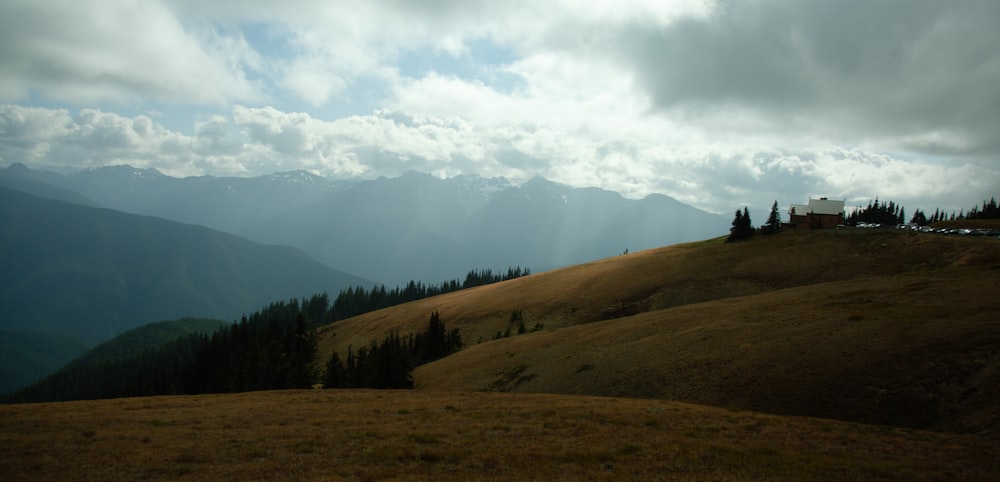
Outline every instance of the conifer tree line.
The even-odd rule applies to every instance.
[[[349,347],[345,363],[335,351],[327,362],[324,380],[324,388],[358,388],[405,389],[413,387],[412,371],[415,367],[444,357],[461,349],[462,343],[458,328],[448,331],[436,311],[431,314],[426,331],[404,337],[395,332],[387,336],[378,344],[375,340],[355,351],[353,347]]]
[[[845,224],[849,226],[856,226],[860,223],[864,223],[890,225],[905,224],[905,210],[902,205],[899,205],[892,201],[880,203],[877,196],[874,201],[869,201],[867,207],[858,207],[845,217]]]
[[[316,365],[317,341],[314,328],[329,316],[329,297],[325,293],[306,298],[274,303],[210,335],[200,333],[186,336],[133,357],[100,362],[70,371],[60,371],[39,383],[18,391],[4,400],[14,402],[57,401],[158,395],[222,393],[311,387],[318,382],[333,387],[412,388],[412,371],[414,367],[457,351],[463,346],[458,329],[447,331],[437,312],[433,313],[426,331],[404,337],[395,332],[380,343],[373,341],[365,347],[349,351],[346,363],[341,370],[334,358],[328,364],[336,369],[323,378]]]
[[[917,210],[910,222],[914,224],[924,225],[942,221],[968,220],[991,219],[1000,219],[1000,209],[995,198],[992,198],[988,201],[983,201],[981,206],[972,206],[967,212],[963,210],[957,213],[953,212],[947,213],[939,209],[935,209],[935,212],[929,216],[924,212]]]
[[[397,287],[389,291],[384,284],[373,286],[370,291],[361,286],[353,287],[341,291],[335,299],[325,322],[328,323],[408,302],[483,285],[504,281],[530,275],[530,269],[518,266],[508,267],[507,272],[495,272],[491,269],[472,270],[467,273],[464,282],[457,279],[443,282],[435,286],[411,280],[403,288]]]
[[[859,206],[844,218],[844,225],[856,226],[862,223],[888,225],[892,226],[907,223],[906,212],[903,206],[892,201],[880,201],[877,197],[864,207]],[[1000,209],[994,197],[987,201],[983,201],[981,206],[974,206],[967,211],[953,212],[949,215],[938,208],[930,217],[919,208],[907,222],[921,226],[941,221],[988,219],[1000,219]],[[776,200],[772,206],[768,220],[758,229],[754,229],[747,207],[736,210],[727,242],[748,238],[757,233],[764,234],[774,234],[780,232],[781,228],[780,214]]]
[[[183,393],[211,393],[300,388],[310,388],[316,377],[312,366],[317,349],[313,316],[325,316],[328,305],[328,297],[324,292],[300,303],[296,300],[273,303],[260,311],[244,317],[227,329],[220,330],[207,339],[178,385]]]
[[[306,298],[273,303],[210,335],[201,333],[186,336],[136,356],[89,365],[81,371],[58,372],[39,383],[22,390],[9,397],[13,401],[49,401],[159,395],[217,393],[292,388],[308,388],[315,382],[313,363],[316,351],[315,320],[324,320],[329,306],[329,297],[325,293]]]

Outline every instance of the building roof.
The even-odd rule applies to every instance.
[[[808,205],[794,204],[790,205],[790,212],[793,212],[797,215],[805,215],[810,213],[814,214],[829,215],[842,215],[844,212],[844,207],[845,201],[841,200],[829,200],[825,198],[817,199],[810,198]]]

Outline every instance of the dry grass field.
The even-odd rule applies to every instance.
[[[228,395],[161,397],[44,404],[0,406],[0,480],[86,480],[103,481],[134,480],[763,480],[999,480],[1000,447],[974,436],[897,429],[809,418],[783,417],[664,401],[573,396],[469,392],[314,390],[245,393]]]
[[[790,232],[729,245],[718,239],[635,253],[415,302],[336,323],[321,332],[321,358],[397,329],[404,333],[423,327],[431,310],[438,310],[446,325],[459,327],[469,347],[454,355],[415,370],[417,389],[578,394],[665,399],[732,408],[904,426],[960,430],[1000,436],[1000,242],[990,239],[924,234],[893,230],[845,230],[818,232]],[[507,330],[513,309],[522,309],[528,326],[545,325],[541,331],[493,341],[494,334]]]
[[[1000,321],[995,293],[1000,293],[1000,269],[972,284],[964,283],[965,269],[950,272],[953,277],[916,273],[866,279],[876,286],[858,286],[856,280],[826,283],[649,312],[629,317],[522,335],[470,347],[450,357],[417,369],[418,388],[437,390],[492,390],[526,392],[568,393],[655,398],[787,414],[811,415],[865,422],[924,427],[944,421],[1000,436],[999,399],[996,392],[1000,371]],[[947,301],[958,298],[966,300],[956,305]]]
[[[467,346],[457,353],[415,370],[416,391],[311,390],[0,406],[0,480],[708,480],[1000,480],[1000,241],[973,237],[933,235],[893,230],[839,230],[822,232],[792,232],[731,244],[715,239],[625,255],[406,304],[334,323],[320,330],[320,366],[335,349],[341,353],[397,330],[403,335],[423,329],[435,309],[449,328],[459,327]],[[509,320],[513,309],[523,312],[529,333],[517,335]],[[513,337],[493,339],[512,327]]]
[[[396,330],[405,333],[423,329],[432,310],[438,310],[447,325],[460,328],[467,345],[489,340],[507,328],[511,310],[522,309],[529,324],[542,323],[548,330],[685,305],[834,281],[843,281],[914,272],[936,273],[944,269],[966,266],[986,272],[1000,265],[1000,244],[995,240],[922,234],[893,230],[860,230],[788,232],[772,237],[759,236],[746,242],[726,244],[722,238],[650,250],[536,274],[506,282],[446,294],[362,315],[330,325],[320,331],[322,358],[334,350],[344,353],[349,345],[357,346]]]

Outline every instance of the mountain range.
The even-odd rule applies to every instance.
[[[200,226],[44,198],[0,187],[0,324],[5,351],[0,368],[0,390],[10,390],[58,368],[85,349],[131,328],[152,322],[190,316],[235,320],[242,314],[272,301],[327,291],[331,293],[370,281],[331,269],[294,248],[264,245]]]
[[[467,175],[444,179],[420,173],[363,181],[330,180],[304,171],[280,172],[260,177],[170,177],[156,170],[121,165],[61,174],[14,163],[0,171],[0,308],[5,314],[0,327],[5,354],[0,361],[0,392],[6,392],[55,370],[88,347],[142,324],[187,316],[232,319],[272,301],[327,291],[333,296],[348,286],[382,283],[400,286],[412,279],[431,283],[459,278],[472,269],[521,266],[536,272],[642,249],[717,236],[727,229],[726,219],[657,194],[636,201],[607,190],[570,187],[537,177],[521,184],[504,179]]]
[[[175,178],[151,169],[116,166],[85,170],[65,175],[30,169],[20,163],[0,170],[0,184],[69,201],[71,197],[108,208],[209,227],[260,242],[293,246],[331,267],[394,286],[412,279],[434,282],[459,277],[474,268],[505,268],[510,265],[526,266],[536,272],[637,250],[718,236],[727,232],[728,220],[656,193],[641,199],[628,199],[615,192],[593,188],[574,188],[537,177],[520,184],[504,179],[465,175],[444,179],[411,171],[399,177],[360,181],[331,180],[299,170],[249,178],[203,176]]]

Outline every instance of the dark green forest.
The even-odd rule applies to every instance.
[[[906,223],[905,210],[903,206],[892,201],[886,202],[885,201],[879,202],[877,197],[874,201],[870,201],[866,207],[858,207],[845,217],[844,224],[851,226],[856,226],[860,223],[865,223],[886,225],[893,226]]]
[[[491,269],[470,270],[463,281],[456,279],[445,281],[437,285],[430,285],[411,280],[403,288],[397,287],[388,291],[385,285],[375,285],[368,291],[363,286],[352,287],[341,291],[335,299],[326,319],[328,323],[408,302],[469,288],[513,279],[531,274],[529,269],[518,266],[508,268],[506,272],[495,272]]]
[[[1000,219],[1000,209],[995,198],[985,201],[980,205],[974,205],[969,209],[948,213],[940,209],[935,209],[934,214],[928,215],[920,209],[916,209],[911,217],[907,219],[905,209],[902,205],[892,201],[886,202],[880,202],[877,197],[874,201],[870,201],[866,207],[859,206],[846,217],[845,224],[849,226],[856,226],[860,223],[865,223],[887,225],[895,225],[908,223],[922,226],[943,221],[991,219]]]
[[[989,219],[1000,219],[1000,209],[995,198],[992,198],[988,201],[983,201],[982,206],[973,206],[967,211],[964,210],[957,213],[953,212],[949,214],[939,209],[935,209],[935,212],[929,216],[925,213],[919,210],[916,211],[911,223],[922,225],[943,221]]]
[[[330,387],[411,388],[413,367],[457,351],[462,345],[458,329],[447,331],[438,314],[432,314],[427,330],[403,337],[395,333],[379,343],[372,341],[369,346],[349,350],[346,364],[338,365],[336,354],[327,365],[335,368],[321,381],[315,367],[316,357],[315,319],[323,320],[328,314],[329,298],[325,293],[305,299],[274,303],[211,334],[194,333],[131,356],[99,360],[86,364],[76,364],[8,397],[7,402],[33,402],[180,394],[224,393],[295,388],[309,388],[319,382]]]
[[[367,388],[396,389],[413,387],[412,371],[415,367],[444,357],[461,349],[462,343],[458,328],[448,331],[435,310],[431,315],[426,329],[422,332],[404,337],[395,332],[386,337],[378,344],[374,339],[365,347],[361,347],[356,351],[349,346],[346,363],[342,362],[336,351],[327,362],[323,384],[325,388]]]
[[[495,273],[489,269],[470,271],[463,282],[456,279],[436,286],[412,281],[404,287],[387,290],[383,284],[369,290],[359,287],[342,290],[332,304],[326,293],[274,303],[212,333],[206,330],[156,343],[130,338],[125,347],[116,339],[87,354],[40,382],[6,397],[7,402],[55,401],[156,395],[218,393],[312,387],[320,383],[329,388],[413,388],[412,372],[415,367],[457,351],[463,346],[458,329],[447,330],[438,313],[432,313],[426,330],[403,336],[395,332],[381,341],[373,340],[366,346],[351,348],[343,362],[337,354],[326,362],[327,370],[322,374],[317,370],[315,329],[319,326],[378,309],[445,293],[529,275],[529,269],[511,267],[504,273]],[[145,327],[144,334],[168,331],[168,325]],[[185,326],[209,322],[201,320],[188,320]]]

